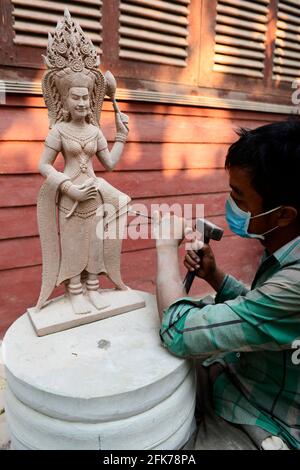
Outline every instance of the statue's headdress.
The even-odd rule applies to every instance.
[[[73,20],[68,10],[65,10],[64,16],[58,23],[55,31],[53,37],[49,34],[47,53],[43,58],[46,66],[48,70],[45,74],[42,80],[42,86],[43,94],[48,111],[50,123],[50,128],[57,122],[64,121],[64,114],[63,101],[68,92],[71,87],[79,86],[88,88],[90,97],[91,119],[92,124],[99,126],[99,120],[106,89],[106,81],[104,76],[99,69],[100,60],[96,50],[91,41],[83,32],[79,24]]]

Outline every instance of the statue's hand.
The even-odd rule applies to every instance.
[[[118,134],[121,134],[127,137],[129,129],[128,127],[129,119],[129,118],[126,114],[122,113],[117,113],[115,114],[116,130]]]
[[[97,194],[97,190],[95,186],[91,186],[85,183],[85,184],[80,185],[75,185],[73,184],[68,191],[68,196],[74,200],[80,202],[92,199],[96,199],[95,198]]]

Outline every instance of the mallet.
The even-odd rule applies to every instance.
[[[196,229],[198,232],[203,234],[203,240],[205,244],[208,244],[211,239],[218,241],[223,237],[224,230],[216,225],[202,218],[196,219]],[[183,282],[186,292],[189,293],[191,287],[197,271],[188,271]],[[201,259],[201,249],[196,252]]]

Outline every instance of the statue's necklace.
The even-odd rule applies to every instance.
[[[80,144],[82,149],[84,149],[84,148],[88,142],[96,137],[98,131],[97,130],[91,134],[91,132],[87,137],[85,132],[85,135],[81,137],[81,136],[70,134],[64,130],[61,130],[61,133],[67,137],[69,139],[74,140]],[[75,128],[74,131],[75,133]]]

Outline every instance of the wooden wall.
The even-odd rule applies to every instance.
[[[151,203],[205,203],[205,216],[225,228],[224,215],[224,204],[228,189],[228,179],[223,168],[228,145],[236,139],[234,130],[240,126],[253,128],[275,120],[282,120],[284,116],[247,112],[136,103],[120,103],[122,110],[130,116],[130,133],[124,157],[113,172],[107,173],[96,163],[97,172],[112,184],[131,196],[135,202],[144,203],[149,207]],[[40,288],[41,258],[36,219],[36,197],[43,178],[36,172],[48,126],[47,112],[41,97],[23,97],[19,95],[9,95],[6,104],[1,107],[0,124],[0,268],[1,289],[0,310],[0,336],[4,333],[11,323],[29,307],[35,305]],[[154,292],[156,263],[154,244],[152,240],[125,240],[123,248],[122,269],[124,281],[133,288]],[[256,241],[244,240],[234,236],[226,229],[223,242],[213,243],[217,259],[221,267],[250,284],[262,249]],[[114,117],[110,103],[105,102],[100,124],[111,145],[114,137]],[[207,286],[199,280],[192,290],[196,294],[207,292]],[[62,169],[62,161],[59,157],[57,168]]]

